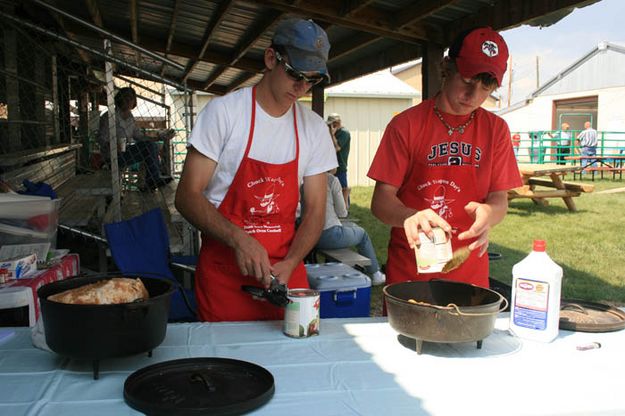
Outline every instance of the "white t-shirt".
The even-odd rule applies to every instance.
[[[341,185],[337,177],[329,173],[327,175],[327,193],[326,210],[325,223],[323,229],[324,231],[332,227],[342,225],[342,224],[339,218],[345,218],[348,214],[346,207]]]
[[[248,87],[210,101],[199,114],[188,144],[205,156],[217,162],[216,171],[204,194],[210,202],[219,207],[231,183],[243,157],[249,135],[251,118],[252,88]],[[303,177],[315,175],[330,170],[337,166],[336,154],[329,134],[328,127],[320,116],[296,102],[298,132],[300,143],[300,151],[298,167],[299,184],[303,182]],[[279,117],[273,117],[268,114],[256,102],[256,115],[254,135],[249,157],[253,159],[270,163],[281,164],[294,160],[296,148],[292,109]]]

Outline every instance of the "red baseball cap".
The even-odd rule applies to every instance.
[[[460,74],[465,78],[472,78],[481,73],[486,73],[490,74],[497,79],[498,85],[501,86],[503,76],[507,68],[508,52],[508,48],[503,38],[495,31],[489,27],[481,27],[468,32],[463,38],[459,47],[450,46],[450,57],[455,58],[457,68]]]

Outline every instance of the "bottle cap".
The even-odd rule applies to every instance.
[[[533,245],[533,251],[542,252],[544,252],[546,248],[546,244],[545,240],[534,240]]]

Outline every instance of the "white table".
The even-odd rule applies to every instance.
[[[143,356],[106,360],[101,363],[100,380],[92,380],[90,362],[70,360],[31,347],[29,328],[17,328],[14,336],[0,343],[0,415],[21,415],[62,416],[81,415],[138,415],[123,401],[123,382],[132,371],[157,362],[186,357],[214,356],[234,358],[254,362],[268,369],[275,377],[276,391],[274,397],[253,415],[374,415],[378,416],[419,415],[625,415],[625,397],[622,392],[622,382],[625,371],[625,331],[600,334],[562,332],[552,344],[541,344],[517,339],[507,334],[507,316],[502,314],[492,335],[485,339],[481,350],[476,349],[475,343],[451,344],[424,344],[422,356],[398,343],[397,335],[383,318],[331,319],[321,321],[321,336],[305,339],[292,339],[281,334],[281,322],[266,322],[169,325],[166,340],[155,350],[152,358]],[[577,351],[575,346],[595,341],[602,343],[601,349]]]

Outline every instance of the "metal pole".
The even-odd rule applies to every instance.
[[[164,94],[139,83],[118,74],[115,77],[128,83],[128,84],[136,86],[155,95],[157,95],[164,98]]]
[[[171,66],[181,70],[185,70],[185,67],[169,59],[162,56],[137,45],[104,29],[85,21],[41,0],[35,0],[35,3],[64,16],[81,24],[103,35],[111,38],[116,41],[124,44],[153,58],[157,60],[168,64]]]
[[[121,212],[120,179],[118,163],[118,139],[126,140],[126,137],[120,138],[117,137],[116,120],[116,115],[114,99],[115,87],[113,79],[113,69],[110,60],[105,60],[105,76],[107,84],[106,90],[108,110],[108,140],[110,151],[111,173],[113,199],[112,204],[112,215],[115,222],[121,221]],[[110,40],[104,39],[104,48],[108,55],[112,53]]]

